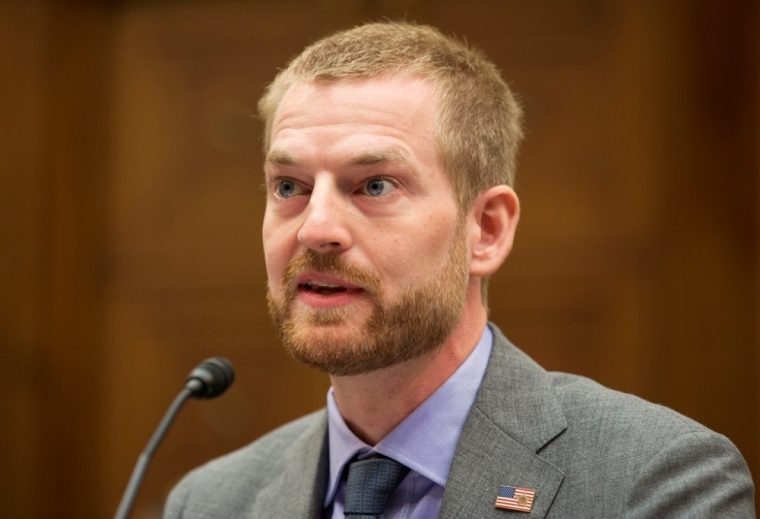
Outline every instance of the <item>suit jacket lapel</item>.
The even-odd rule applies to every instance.
[[[265,488],[260,492],[256,500],[250,517],[258,519],[267,518],[312,519],[321,518],[328,474],[329,459],[328,452],[326,412],[308,429],[283,453],[285,469]]]
[[[540,457],[537,452],[566,429],[567,425],[561,409],[553,394],[550,381],[544,370],[522,352],[510,344],[496,327],[492,326],[494,343],[489,364],[477,396],[461,434],[449,474],[439,517],[445,519],[464,517],[494,518],[545,516],[564,478],[560,470]],[[498,509],[494,505],[500,485],[531,488],[536,492],[531,514]]]

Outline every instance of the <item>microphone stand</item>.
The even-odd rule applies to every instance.
[[[155,452],[159,446],[183,405],[200,390],[203,388],[203,383],[196,379],[191,379],[174,400],[164,416],[144,450],[139,457],[117,511],[114,519],[127,519],[131,512],[136,498],[149,464]]]

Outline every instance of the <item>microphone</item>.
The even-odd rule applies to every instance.
[[[227,359],[219,357],[213,357],[204,361],[193,370],[186,378],[186,389],[191,390],[193,398],[204,399],[209,399],[214,398],[222,394],[231,386],[234,381],[235,375],[233,366]]]
[[[187,376],[185,386],[170,406],[146,447],[139,457],[129,482],[116,513],[115,519],[127,519],[130,514],[143,479],[151,459],[183,405],[189,398],[210,399],[221,395],[233,384],[235,376],[233,366],[227,359],[220,357],[214,357],[205,360],[200,364]]]

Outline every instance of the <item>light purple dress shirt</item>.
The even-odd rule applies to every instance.
[[[345,490],[345,479],[341,479],[344,468],[357,454],[361,460],[378,452],[412,469],[390,498],[385,514],[386,519],[432,519],[438,516],[446,481],[458,439],[483,377],[491,350],[493,337],[487,325],[475,349],[450,378],[411,414],[373,448],[354,435],[345,423],[336,405],[332,387],[327,396],[329,456],[330,475],[324,502],[325,518],[342,519]]]

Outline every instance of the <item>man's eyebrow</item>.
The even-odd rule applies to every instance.
[[[387,162],[397,163],[414,170],[413,163],[407,155],[397,150],[380,150],[376,151],[363,153],[354,156],[350,162],[352,165],[363,166],[369,166]]]
[[[349,163],[352,166],[370,166],[388,162],[400,165],[406,169],[413,170],[417,170],[413,162],[406,154],[396,150],[377,150],[379,151],[362,152],[350,158]],[[287,152],[282,150],[271,150],[268,154],[265,160],[265,165],[299,166],[301,164],[294,156]]]
[[[297,160],[293,156],[286,152],[277,150],[271,150],[268,154],[265,160],[265,164],[273,164],[287,166],[295,166],[299,164]]]

